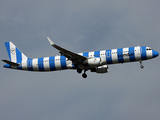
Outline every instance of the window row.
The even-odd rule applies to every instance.
[[[44,62],[54,61],[65,60],[65,58],[61,58],[63,59],[55,59],[42,61],[39,61],[39,63]]]

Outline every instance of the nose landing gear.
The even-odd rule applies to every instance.
[[[140,68],[143,69],[145,67],[142,65],[142,61],[140,61]]]

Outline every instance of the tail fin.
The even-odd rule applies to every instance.
[[[15,63],[19,63],[23,60],[27,60],[28,59],[27,56],[24,55],[12,42],[5,42],[5,44],[9,57],[10,61]]]

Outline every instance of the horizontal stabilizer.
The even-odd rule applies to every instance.
[[[4,62],[12,66],[16,66],[17,67],[21,65],[19,63],[15,63],[7,60],[1,60]]]

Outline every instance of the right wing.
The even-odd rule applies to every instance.
[[[57,45],[48,37],[47,38],[48,40],[52,46],[58,50],[59,50],[59,53],[64,56],[68,58],[68,59],[73,61],[73,63],[77,63],[82,62],[88,58],[86,57],[85,57],[76,53],[72,52],[61,47]]]

